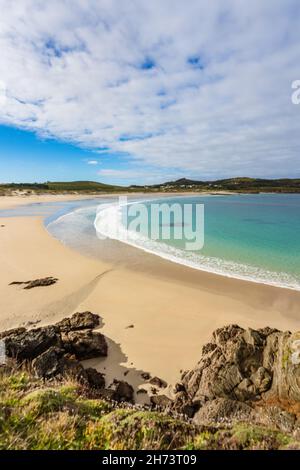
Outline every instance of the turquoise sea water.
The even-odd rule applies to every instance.
[[[194,206],[199,203],[204,203],[204,246],[202,250],[188,251],[183,250],[183,241],[171,239],[153,241],[146,237],[146,233],[136,233],[128,240],[124,239],[124,229],[126,232],[126,222],[123,207],[121,219],[116,216],[120,211],[116,198],[96,199],[59,204],[52,206],[40,204],[17,209],[17,214],[12,211],[0,211],[0,215],[40,215],[43,211],[47,217],[45,223],[49,232],[66,244],[95,256],[121,259],[127,245],[132,245],[141,250],[153,253],[163,258],[198,269],[234,277],[300,290],[300,195],[260,194],[254,195],[165,197],[162,202],[171,204],[175,202],[181,205],[188,203]],[[94,224],[97,211],[101,233],[109,237],[108,240],[98,240]],[[129,199],[129,205],[146,199],[142,198]],[[119,233],[114,230],[116,224],[121,226]],[[171,226],[176,226],[178,221],[172,219]],[[149,209],[152,202],[148,201],[146,205]],[[157,197],[153,202],[162,201]],[[114,243],[109,243],[110,239],[115,239]]]
[[[182,251],[183,241],[172,238],[161,243],[161,251],[167,256],[168,250],[162,245],[168,245],[170,257],[195,268],[202,269],[230,276],[249,279],[267,283],[300,289],[300,195],[284,195],[267,194],[261,195],[212,196],[175,198],[169,200],[170,204],[176,202],[182,205],[189,203],[193,205],[204,203],[204,245],[202,249],[191,252]]]

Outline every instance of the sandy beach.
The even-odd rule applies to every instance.
[[[173,383],[179,378],[181,370],[191,368],[200,358],[202,345],[209,339],[213,329],[232,323],[255,328],[267,326],[294,331],[300,329],[299,311],[300,292],[237,280],[194,270],[162,260],[152,255],[147,255],[152,269],[138,270],[102,262],[85,257],[65,246],[51,236],[44,227],[42,217],[9,217],[0,219],[0,260],[1,264],[0,285],[0,330],[23,325],[40,325],[55,322],[77,311],[91,311],[100,315],[103,320],[103,332],[109,339],[109,354],[107,359],[88,361],[107,374],[107,379],[124,376],[125,371],[127,381],[140,386],[140,371],[147,371],[164,379],[169,383]],[[71,199],[71,196],[31,196],[27,198],[5,197],[0,198],[0,209],[30,202]],[[26,290],[19,286],[8,286],[11,281],[24,281],[52,275],[60,280],[55,285]]]

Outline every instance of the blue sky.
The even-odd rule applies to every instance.
[[[125,2],[118,0],[53,0],[47,3],[36,0],[11,0],[9,10],[6,0],[0,0],[0,181],[92,180],[122,184],[154,183],[184,177],[199,179],[214,179],[233,176],[280,177],[300,177],[300,107],[291,103],[292,82],[300,78],[300,4],[298,0],[216,0],[212,2],[191,0],[187,3],[180,0],[129,0]]]
[[[172,173],[169,169],[158,170],[146,165],[132,164],[129,156],[103,152],[99,153],[68,143],[53,139],[40,137],[33,132],[6,126],[0,126],[1,182],[33,182],[87,180],[125,185],[139,183],[140,175],[143,174],[143,181],[153,181],[164,182],[177,176],[176,172]]]

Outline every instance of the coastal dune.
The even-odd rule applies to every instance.
[[[244,327],[260,328],[268,325],[283,330],[300,330],[300,321],[298,311],[300,303],[300,292],[232,279],[191,269],[157,258],[153,255],[146,255],[150,269],[136,270],[118,264],[103,262],[86,257],[65,246],[51,236],[44,227],[42,217],[8,217],[0,219],[0,260],[1,264],[0,285],[0,325],[2,330],[23,325],[30,326],[53,323],[77,311],[91,311],[100,315],[104,324],[102,331],[108,338],[111,351],[107,359],[94,360],[92,365],[114,377],[129,371],[126,381],[134,380],[134,371],[147,371],[153,376],[159,376],[171,384],[179,379],[181,370],[191,368],[199,360],[202,345],[209,340],[212,330],[230,323],[236,323]],[[20,285],[8,285],[14,281],[26,281],[48,276],[59,278],[55,285],[27,290]]]

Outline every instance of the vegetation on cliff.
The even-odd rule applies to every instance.
[[[267,428],[244,423],[222,426],[198,426],[188,420],[156,411],[144,409],[126,404],[118,404],[101,399],[90,399],[81,384],[67,378],[62,381],[45,382],[34,378],[27,370],[2,366],[0,370],[0,449],[59,449],[192,449],[281,449],[300,448],[300,441],[290,434]]]

